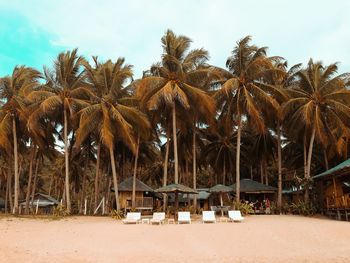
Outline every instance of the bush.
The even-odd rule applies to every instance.
[[[238,202],[234,201],[232,204],[233,209],[236,210],[240,210],[243,215],[245,215],[249,214],[254,213],[254,212],[253,208],[248,204],[250,203],[246,203]]]
[[[124,214],[121,210],[119,211],[118,211],[114,209],[114,210],[111,211],[110,216],[115,219],[120,220],[124,218]]]
[[[297,203],[292,203],[290,206],[290,208],[293,214],[296,214],[308,216],[316,214],[317,210],[315,206],[311,203],[306,203],[302,201],[298,201]]]
[[[53,216],[56,217],[64,217],[69,215],[69,214],[65,206],[61,205],[57,205],[53,210]]]

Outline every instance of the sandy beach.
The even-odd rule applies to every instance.
[[[333,220],[292,216],[250,216],[242,223],[231,223],[203,224],[196,222],[190,225],[173,225],[153,226],[145,224],[133,225],[124,225],[119,221],[105,217],[72,217],[59,220],[35,219],[4,217],[0,220],[0,262],[171,262],[340,262],[349,262],[350,254],[349,242],[350,238],[350,223]]]

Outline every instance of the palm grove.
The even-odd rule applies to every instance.
[[[311,59],[306,65],[299,64],[288,67],[286,60],[279,56],[267,56],[267,47],[258,47],[252,44],[249,36],[238,41],[227,60],[225,69],[208,64],[209,54],[205,49],[190,49],[191,40],[185,36],[179,36],[168,30],[161,40],[163,51],[159,61],[144,72],[141,79],[134,80],[132,69],[123,59],[100,61],[96,56],[89,62],[74,50],[60,53],[51,67],[44,67],[43,72],[24,66],[16,66],[11,75],[0,78],[0,194],[5,197],[7,211],[18,213],[20,200],[25,200],[25,212],[29,213],[29,205],[36,191],[43,191],[63,201],[68,213],[81,213],[83,200],[89,196],[94,209],[103,197],[115,202],[116,210],[120,209],[118,194],[118,181],[132,175],[155,187],[172,183],[181,183],[193,188],[214,186],[217,182],[226,185],[236,183],[236,201],[240,200],[240,179],[247,178],[278,186],[277,208],[282,208],[282,190],[294,186],[305,188],[305,202],[311,202],[309,190],[313,175],[348,157],[350,117],[350,93],[347,88],[349,79],[349,74],[337,75],[337,64],[324,65]],[[131,201],[135,206],[135,190]]]

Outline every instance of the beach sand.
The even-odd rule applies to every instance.
[[[350,262],[350,223],[320,218],[310,218],[298,216],[265,216],[248,216],[243,223],[231,223],[203,224],[195,222],[190,225],[173,225],[153,226],[145,224],[133,225],[124,225],[119,221],[106,217],[70,217],[59,220],[37,219],[6,217],[0,218],[0,262],[119,262],[196,262],[200,263],[209,262],[303,262]]]

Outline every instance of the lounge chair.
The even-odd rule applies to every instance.
[[[140,222],[141,218],[141,213],[139,212],[128,212],[126,218],[121,221],[125,224],[132,223],[136,224]]]
[[[155,223],[162,224],[164,223],[165,217],[165,213],[163,212],[155,212],[157,213],[153,213],[153,217],[150,221],[151,224]]]
[[[178,224],[183,223],[187,223],[191,224],[191,221],[190,212],[178,212]]]
[[[210,222],[212,223],[216,223],[215,211],[203,211],[202,214],[202,223]]]
[[[242,217],[241,212],[238,210],[230,210],[232,211],[228,211],[229,220],[234,222],[235,221],[242,222],[244,219],[244,217]]]

